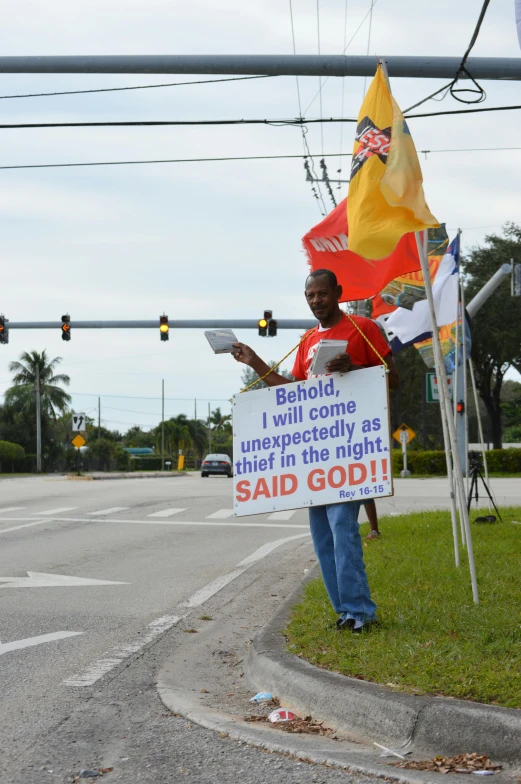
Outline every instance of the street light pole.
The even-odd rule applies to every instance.
[[[36,369],[36,472],[40,474],[42,469],[41,460],[41,406],[40,383],[40,368],[38,363]]]

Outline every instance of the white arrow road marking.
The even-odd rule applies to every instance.
[[[0,577],[0,583],[5,583],[0,588],[24,588],[47,587],[69,587],[86,586],[109,585],[127,585],[128,583],[73,576],[61,575],[33,572],[27,571],[27,577]]]
[[[188,510],[185,508],[170,508],[147,515],[147,517],[152,518],[166,518]]]
[[[110,514],[128,509],[128,507],[112,507],[114,508],[109,508],[93,512],[87,513],[89,517],[90,516],[101,516]]]
[[[0,656],[11,651],[18,650],[49,642],[83,634],[83,632],[74,632],[61,631],[57,632],[19,640],[8,643],[0,643]]]
[[[50,522],[47,520],[40,520],[36,521],[0,530],[0,535],[3,534],[25,528],[44,524]]]
[[[8,508],[4,508],[0,509],[0,513],[2,514],[4,513],[22,510],[26,508],[27,507],[6,507]]]
[[[39,516],[44,516],[62,513],[62,512],[71,511],[78,508],[79,507],[65,507],[61,508],[57,508],[44,511],[37,513],[33,513]]]
[[[154,621],[148,625],[146,634],[134,643],[126,646],[114,648],[84,673],[77,674],[64,681],[65,685],[82,687],[92,685],[129,656],[143,648],[147,644],[167,631],[189,614],[186,612],[182,612],[181,608],[191,608],[198,607],[247,570],[250,566],[259,561],[275,549],[288,542],[310,536],[309,532],[279,539],[265,544],[244,559],[231,571],[214,580],[193,594],[187,601],[179,604],[179,616],[165,616]]]

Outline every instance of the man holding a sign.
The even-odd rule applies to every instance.
[[[238,501],[251,503],[251,513],[267,511],[267,499],[294,494],[285,501],[287,509],[308,505],[312,538],[330,600],[338,616],[337,629],[358,632],[375,621],[376,606],[370,596],[357,520],[361,502],[371,495],[391,495],[388,422],[373,415],[381,410],[388,420],[387,396],[384,371],[371,370],[371,386],[360,390],[362,375],[355,374],[350,384],[342,378],[315,382],[310,367],[321,340],[345,341],[346,349],[325,363],[325,372],[329,374],[387,365],[390,388],[398,387],[399,377],[392,361],[391,352],[378,327],[368,318],[347,316],[338,306],[343,290],[330,270],[315,270],[306,279],[305,294],[308,304],[319,323],[300,342],[292,373],[299,384],[287,395],[281,390],[274,397],[270,390],[261,390],[254,396],[265,409],[260,415],[260,432],[264,439],[248,438],[258,405],[249,395],[240,396],[236,411],[241,431],[236,465]],[[292,382],[274,371],[246,344],[235,342],[233,353],[234,359],[251,367],[271,388]],[[294,472],[271,476],[276,466],[283,469],[295,466]],[[324,490],[332,503],[315,503]],[[311,445],[296,449],[294,455],[288,452],[296,444]],[[265,458],[250,453],[268,449]],[[264,472],[253,487],[252,481],[259,471]],[[320,396],[327,405],[314,405]],[[272,437],[268,438],[269,428],[274,428]],[[328,461],[340,463],[330,467]]]

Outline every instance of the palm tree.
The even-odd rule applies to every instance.
[[[70,382],[69,375],[54,373],[62,358],[56,357],[50,361],[45,350],[40,354],[35,351],[22,353],[19,361],[10,362],[9,369],[14,374],[13,385],[5,393],[5,405],[15,408],[24,415],[31,415],[35,409],[37,376],[39,379],[42,416],[46,415],[55,420],[58,412],[63,415],[71,401],[71,396],[58,385],[62,384],[68,386]]]
[[[211,426],[213,424],[213,429],[217,432],[221,432],[227,429],[227,425],[231,422],[231,415],[223,415],[219,406],[211,413],[209,421]]]

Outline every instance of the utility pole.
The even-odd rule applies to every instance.
[[[100,433],[101,423],[100,425],[101,419],[101,414],[100,397],[98,397],[98,441],[100,438]]]
[[[194,466],[197,471],[197,401],[194,397]]]
[[[209,401],[208,404],[208,443],[209,453],[213,452],[212,451],[212,442],[211,421],[211,405]]]
[[[162,381],[162,416],[161,437],[161,470],[164,471],[164,378]]]
[[[37,364],[36,371],[36,469],[37,473],[41,473],[42,468],[41,461],[41,407],[40,384],[40,371],[39,364]]]

